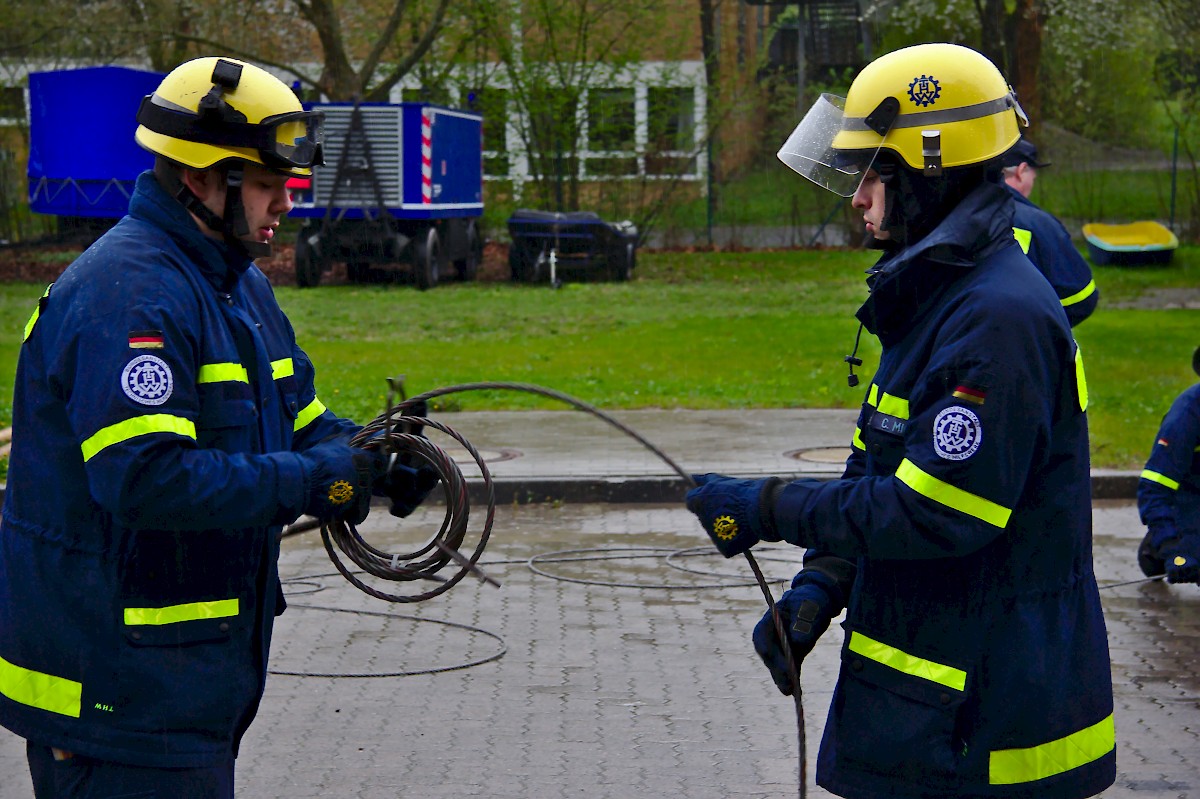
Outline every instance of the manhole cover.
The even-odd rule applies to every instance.
[[[826,447],[795,450],[784,452],[785,456],[797,460],[827,464],[844,464],[851,454],[851,449],[847,447]]]
[[[477,448],[477,451],[484,462],[489,463],[506,461],[521,457],[522,453],[516,449],[506,448],[493,449]],[[460,446],[450,446],[444,448],[447,454],[458,464],[474,464],[474,459],[466,449]]]

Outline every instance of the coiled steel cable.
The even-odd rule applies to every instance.
[[[592,405],[564,393],[533,384],[506,382],[476,382],[437,388],[401,401],[366,426],[350,443],[380,449],[394,458],[406,457],[430,465],[438,472],[448,508],[440,530],[422,546],[409,553],[386,553],[370,545],[358,533],[354,526],[339,519],[321,523],[320,530],[328,556],[345,579],[371,596],[391,602],[418,602],[442,594],[471,572],[489,580],[476,565],[489,538],[495,514],[495,496],[491,476],[481,456],[467,440],[451,428],[428,418],[406,415],[406,411],[440,397],[462,392],[505,390],[525,392],[553,399],[592,415],[633,438],[668,465],[690,488],[696,485],[690,474],[639,433]],[[469,511],[466,483],[458,466],[446,452],[423,436],[395,431],[400,418],[406,424],[423,425],[443,432],[459,442],[479,466],[487,498],[487,514],[473,554],[468,558],[459,552],[466,535]],[[782,614],[777,610],[771,589],[751,551],[744,553],[774,620],[777,633],[788,667],[797,719],[799,746],[799,797],[805,799],[807,779],[806,738],[801,687]],[[436,580],[438,587],[409,596],[386,593],[364,583],[339,559],[334,545],[365,572],[382,579],[392,581]],[[449,579],[440,578],[437,573],[453,560],[460,568]]]

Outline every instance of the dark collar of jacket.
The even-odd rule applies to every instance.
[[[1006,189],[992,183],[984,183],[970,193],[926,236],[914,244],[884,255],[870,271],[868,281],[872,293],[855,315],[867,330],[878,336],[884,344],[902,337],[936,304],[949,285],[962,276],[986,256],[1014,242],[1012,231],[1013,200]]]
[[[130,204],[129,213],[131,217],[158,227],[173,238],[210,284],[219,291],[230,292],[251,263],[245,254],[205,234],[185,208],[164,189],[150,170],[139,175]]]

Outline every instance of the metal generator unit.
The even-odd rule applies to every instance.
[[[348,277],[354,281],[369,281],[377,271],[409,269],[418,288],[427,289],[437,285],[452,264],[460,280],[473,280],[483,255],[478,219],[482,216],[482,118],[479,114],[422,103],[316,103],[310,107],[325,112],[324,166],[314,167],[312,179],[291,181],[295,205],[291,216],[305,218],[295,249],[297,285],[314,287],[334,262],[346,262]]]

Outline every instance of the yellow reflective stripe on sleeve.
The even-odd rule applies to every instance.
[[[1014,237],[1019,244],[1025,254],[1029,253],[1032,239],[1032,231],[1014,227],[1013,230]]]
[[[217,363],[201,365],[197,375],[197,384],[224,382],[234,382],[249,383],[248,373],[245,367],[238,363]]]
[[[53,285],[53,283],[48,286],[36,305],[24,328],[22,342],[28,339],[36,323],[40,316],[41,305],[41,301],[47,297]]]
[[[285,358],[271,362],[272,372],[272,379],[278,379],[294,375],[294,364],[291,358]]]
[[[321,415],[327,409],[318,399],[314,398],[314,400],[299,413],[294,423],[294,432],[298,431],[309,424]]]
[[[1029,748],[1001,750],[990,752],[989,767],[989,783],[993,785],[1007,785],[1035,781],[1066,772],[1099,759],[1115,749],[1115,717],[1111,714],[1102,721],[1062,738]]]
[[[1179,489],[1180,483],[1159,473],[1146,469],[1141,472],[1140,478],[1148,480],[1162,485],[1174,491]]]
[[[1096,291],[1096,286],[1093,279],[1081,290],[1069,296],[1062,299],[1061,303],[1064,307],[1068,307],[1086,299]]]
[[[852,631],[848,647],[852,651],[865,657],[906,674],[922,678],[962,692],[965,688],[967,675],[965,671],[912,655],[894,647],[884,644],[856,631]]]
[[[878,397],[879,393],[878,384],[872,383],[869,390],[867,402],[871,407],[877,407],[878,403]]]
[[[1088,391],[1081,350],[1077,342],[1076,344],[1075,361],[1077,387],[1080,409],[1082,411],[1086,411],[1088,406]]]
[[[80,717],[82,686],[80,682],[20,667],[0,658],[0,693],[16,702],[46,711],[76,718]]]
[[[880,412],[901,419],[909,419],[909,404],[908,400],[884,393],[881,398],[877,409]]]
[[[171,433],[195,440],[196,436],[195,424],[186,418],[165,414],[151,414],[126,420],[102,429],[84,441],[81,446],[85,463],[106,447],[123,442],[137,436],[156,433]]]
[[[239,602],[237,598],[223,600],[189,603],[159,608],[125,608],[124,613],[124,622],[128,625],[162,625],[196,620],[232,617],[238,614]]]
[[[923,471],[910,460],[904,459],[897,469],[895,477],[918,494],[940,504],[979,519],[1002,529],[1005,528],[1012,513],[1011,509],[965,491],[941,480]]]
[[[852,441],[852,447],[866,452],[865,443],[862,438],[861,432],[862,434],[861,428],[856,426]]]

